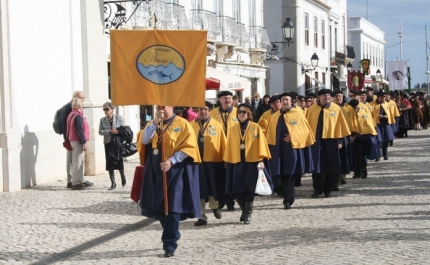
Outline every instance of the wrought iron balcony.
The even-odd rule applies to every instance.
[[[224,16],[220,16],[219,19],[221,27],[222,32],[221,33],[221,42],[228,45],[235,46],[240,44],[240,37],[238,29],[238,25],[235,20],[234,18]]]
[[[217,18],[216,13],[201,9],[194,9],[190,10],[190,25],[191,29],[200,30],[207,30],[208,32],[208,36],[207,34],[208,41],[212,42],[216,42],[219,37],[221,33],[221,28]]]
[[[246,29],[246,26],[242,23],[237,23],[238,32],[239,36],[239,40],[238,49],[242,50],[246,50],[249,49],[250,45],[250,37]]]
[[[255,50],[265,52],[267,51],[270,45],[270,42],[268,36],[267,31],[264,27],[258,26],[250,26],[249,29],[250,49],[251,50]]]

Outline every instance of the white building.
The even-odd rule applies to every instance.
[[[269,56],[265,63],[270,68],[270,73],[267,77],[267,83],[271,94],[287,91],[294,91],[303,95],[314,92],[323,87],[334,89],[346,89],[344,68],[351,59],[347,59],[353,54],[347,54],[346,35],[346,0],[334,1],[310,1],[300,0],[288,1],[275,0],[266,2],[264,7],[265,24],[268,29],[268,36],[275,48],[268,52],[280,59],[276,60]],[[286,44],[282,34],[281,27],[288,17],[295,24],[295,35],[291,44]],[[311,58],[315,53],[319,59],[317,66],[312,66]]]
[[[376,26],[365,19],[361,17],[348,17],[348,43],[354,47],[357,56],[356,60],[352,64],[354,70],[361,71],[362,69],[360,63],[362,59],[370,59],[369,73],[365,78],[365,86],[371,86],[376,90],[382,87],[384,83],[388,83],[383,77],[385,70],[385,47],[384,32]],[[382,75],[381,78],[376,78],[378,69]]]
[[[150,19],[148,8],[159,14],[159,28],[163,27],[181,29],[176,25],[181,21],[188,21],[193,29],[210,29],[208,37],[208,64],[219,70],[241,77],[230,87],[222,88],[236,91],[242,98],[256,91],[262,94],[266,91],[265,80],[264,52],[269,44],[264,26],[262,12],[263,0],[240,0],[226,1],[218,0],[148,1],[116,1],[121,6],[119,10],[114,0],[105,5],[102,1],[53,0],[39,0],[27,1],[24,5],[21,1],[0,0],[1,19],[0,24],[0,106],[1,110],[0,123],[0,161],[0,191],[13,191],[39,184],[55,181],[63,181],[66,185],[66,152],[62,146],[63,137],[54,133],[52,126],[53,118],[57,109],[69,101],[74,90],[83,90],[86,95],[84,112],[91,129],[91,137],[86,155],[86,176],[93,176],[105,172],[104,146],[98,132],[99,120],[104,115],[101,109],[102,104],[109,100],[108,80],[109,58],[108,35],[105,28],[120,26],[120,28],[149,27]],[[122,115],[135,133],[140,129],[140,106],[118,107],[117,112]],[[131,19],[122,25],[120,20],[104,20],[109,17],[107,5],[117,7],[111,10],[119,18]],[[140,8],[134,17],[130,18],[132,7]],[[186,15],[178,19],[178,13]],[[223,24],[217,24],[219,19]],[[247,82],[243,83],[243,77]]]

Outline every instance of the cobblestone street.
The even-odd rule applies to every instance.
[[[388,151],[389,161],[369,162],[367,179],[352,179],[352,174],[347,176],[347,185],[340,185],[340,191],[332,193],[332,197],[312,199],[312,180],[309,174],[303,177],[303,186],[296,189],[296,201],[291,210],[284,210],[281,198],[275,196],[257,197],[250,226],[239,222],[240,211],[230,212],[223,211],[223,218],[217,221],[208,208],[208,226],[194,227],[195,218],[181,222],[180,229],[182,237],[174,257],[165,259],[161,241],[161,226],[157,221],[140,216],[137,205],[129,197],[135,167],[139,164],[137,158],[126,162],[127,185],[123,189],[119,184],[116,190],[109,191],[110,182],[107,174],[87,178],[96,185],[84,191],[72,191],[66,188],[65,180],[11,193],[0,193],[1,224],[0,239],[0,264],[229,264],[429,264],[430,234],[430,130],[410,131],[408,138],[396,139]],[[121,179],[117,173],[117,183]]]

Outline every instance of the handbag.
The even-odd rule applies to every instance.
[[[272,190],[262,169],[259,169],[258,172],[258,177],[255,192],[256,193],[260,195],[270,195],[272,194]]]
[[[121,157],[128,157],[136,153],[137,152],[137,148],[135,143],[130,143],[126,142],[121,145]]]
[[[73,149],[69,140],[67,140],[63,142],[63,147],[69,151],[72,151]]]

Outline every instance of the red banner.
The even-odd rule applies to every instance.
[[[360,72],[350,71],[348,73],[348,86],[349,90],[361,91],[364,86],[364,82],[365,74]]]

